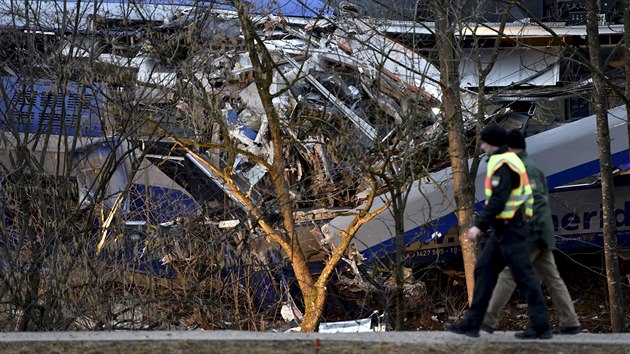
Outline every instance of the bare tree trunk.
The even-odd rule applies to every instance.
[[[297,234],[294,215],[294,204],[291,199],[289,185],[285,175],[285,164],[284,155],[280,152],[284,151],[282,130],[283,124],[278,113],[272,104],[273,97],[270,88],[275,67],[274,61],[261,39],[257,34],[248,12],[241,4],[237,4],[243,36],[254,69],[253,74],[258,92],[268,121],[268,127],[274,152],[273,160],[268,168],[268,172],[273,182],[273,187],[279,207],[279,212],[282,219],[282,228],[273,228],[265,221],[258,206],[252,205],[251,201],[241,193],[242,202],[257,219],[259,224],[274,242],[275,240],[287,255],[303,297],[304,303],[304,315],[301,325],[301,332],[316,332],[324,307],[327,294],[326,285],[331,278],[334,270],[342,258],[349,246],[360,225],[386,209],[389,205],[384,206],[374,213],[359,213],[349,227],[343,233],[343,240],[330,255],[322,271],[317,278],[311,273],[306,256],[300,246],[299,239]],[[367,211],[371,206],[376,188],[372,188],[373,193],[368,199],[372,198],[368,204]]]
[[[404,291],[404,284],[403,265],[405,256],[404,233],[404,213],[406,200],[400,193],[406,193],[396,188],[392,194],[392,202],[395,224],[396,246],[396,269],[395,273],[396,285],[396,309],[395,330],[402,330],[404,319],[405,308]]]
[[[459,238],[462,250],[469,304],[472,299],[474,284],[474,267],[476,260],[475,245],[468,241],[466,235],[467,229],[472,225],[474,212],[474,189],[470,178],[462,112],[459,96],[459,61],[455,46],[454,27],[449,18],[449,1],[438,1],[441,16],[436,18],[436,35],[440,66],[445,122],[448,132],[449,150],[453,179],[454,196],[456,203],[459,231]]]
[[[617,254],[617,248],[616,223],[614,207],[614,183],[612,175],[612,169],[609,126],[608,128],[608,111],[605,88],[606,86],[601,77],[603,70],[600,60],[600,49],[598,25],[598,6],[595,0],[589,0],[585,2],[587,13],[587,38],[593,77],[593,100],[597,123],[597,141],[599,148],[599,158],[601,167],[603,227],[603,237],[606,269],[611,317],[611,326],[612,332],[620,332],[624,330],[624,306],[620,280],[620,275]]]
[[[314,332],[317,328],[318,323],[322,313],[326,295],[325,287],[318,289],[308,267],[307,261],[301,249],[295,230],[295,221],[293,215],[293,205],[290,199],[288,185],[284,175],[284,156],[280,153],[275,153],[268,171],[272,179],[282,218],[284,230],[268,230],[272,239],[276,241],[287,254],[304,299],[305,313],[300,329],[305,332]],[[239,3],[239,16],[246,45],[254,69],[253,73],[259,95],[267,117],[270,136],[275,152],[283,151],[281,132],[281,122],[273,106],[269,87],[271,86],[274,67],[273,61],[255,32],[247,11]],[[256,209],[252,205],[250,209]]]

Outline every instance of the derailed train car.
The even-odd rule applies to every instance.
[[[222,109],[231,137],[252,153],[269,154],[265,124],[255,86],[247,82],[252,66],[245,52],[208,52],[209,68],[196,72],[194,78],[178,76],[178,70],[161,66],[150,45],[135,45],[134,40],[148,36],[149,29],[170,35],[197,21],[196,15],[176,13],[156,24],[137,19],[130,21],[108,12],[109,17],[79,16],[86,21],[70,32],[78,36],[65,36],[66,30],[59,32],[58,23],[17,23],[17,28],[6,29],[6,34],[18,33],[26,38],[45,41],[62,56],[75,59],[95,58],[97,77],[103,78],[109,70],[131,71],[131,85],[101,81],[87,84],[55,78],[43,69],[40,76],[22,74],[20,68],[8,58],[1,84],[2,96],[0,107],[3,146],[0,150],[3,183],[12,183],[11,174],[38,175],[67,181],[76,191],[72,198],[78,208],[98,208],[89,238],[95,256],[104,257],[113,266],[122,262],[130,271],[167,277],[177,276],[174,265],[193,257],[190,247],[183,247],[183,225],[198,224],[220,239],[231,232],[239,243],[239,233],[249,231],[247,212],[222,180],[208,168],[208,159],[219,158],[194,146],[187,146],[141,124],[121,129],[121,124],[136,124],[119,118],[132,108],[112,102],[121,94],[142,111],[166,129],[176,126],[169,135],[201,134],[197,126],[181,127],[176,120],[191,111],[191,102],[171,100],[176,82],[188,79],[197,80],[209,91],[218,91],[238,107],[226,105]],[[376,130],[365,115],[349,108],[378,96],[378,103],[392,120],[399,120],[402,112],[394,100],[379,92],[366,92],[360,81],[345,82],[330,72],[329,67],[346,65],[358,71],[365,69],[366,88],[375,72],[371,67],[384,57],[372,58],[360,42],[346,44],[364,53],[361,61],[335,48],[313,48],[313,56],[302,57],[306,34],[292,31],[295,40],[279,39],[287,33],[273,34],[266,41],[287,72],[299,73],[304,60],[311,69],[304,79],[308,84],[296,87],[300,102],[289,98],[289,91],[278,103],[279,110],[287,114],[296,111],[332,112],[346,121],[364,144],[376,138]],[[296,194],[319,192],[330,196],[340,175],[315,138],[307,138],[303,146],[288,157],[295,168]],[[241,157],[235,163],[234,182],[245,191],[255,205],[274,202],[262,198],[258,190],[263,189],[265,170]],[[334,198],[321,198],[322,208],[297,212],[308,253],[319,253],[318,235],[312,222],[327,215],[325,207],[337,202]],[[212,18],[205,34],[239,35],[240,31],[233,14],[227,18]],[[271,275],[253,263],[263,290],[258,293],[263,302],[280,297],[272,284],[279,272]],[[222,264],[237,256],[239,244],[208,240],[195,247],[216,245]],[[391,93],[405,85],[414,85],[418,90],[423,79],[410,71],[389,81]],[[21,169],[15,157],[23,147],[33,162],[43,162],[35,170]],[[10,212],[3,217],[8,229],[19,227]],[[310,188],[303,182],[313,170],[321,171]],[[277,72],[275,86],[282,90],[287,84]],[[380,36],[384,44],[400,49],[399,45]],[[412,58],[422,67],[431,67],[424,59]],[[162,112],[165,104],[172,109],[156,117],[149,112]],[[8,236],[2,243],[7,248],[14,240]],[[244,267],[234,267],[233,272],[242,272]],[[439,95],[432,84],[431,95]],[[393,62],[388,60],[387,66],[391,71]],[[281,274],[278,283],[285,284]],[[8,40],[9,45],[21,46]]]
[[[189,192],[150,161],[150,157],[137,148],[138,143],[112,134],[112,123],[104,97],[106,86],[97,83],[87,86],[74,82],[65,83],[62,89],[56,81],[5,76],[0,79],[3,95],[0,105],[0,126],[3,132],[0,159],[2,166],[3,183],[11,183],[12,175],[18,171],[22,174],[32,175],[36,174],[66,179],[76,190],[74,197],[78,209],[93,203],[101,203],[106,214],[102,219],[98,236],[103,243],[115,213],[123,213],[123,222],[134,226],[148,222],[156,224],[169,221],[178,216],[193,216],[199,208],[199,204]],[[26,148],[35,166],[21,169],[17,155],[20,148]]]
[[[546,173],[550,190],[550,200],[558,248],[565,251],[583,248],[600,248],[603,244],[602,234],[601,189],[598,177],[599,159],[594,115],[531,136],[527,138],[528,154]],[[454,203],[450,167],[431,174],[431,178],[418,181],[414,184],[406,207],[404,240],[411,264],[420,264],[438,261],[450,261],[462,259],[457,232],[457,219],[453,211]],[[630,201],[628,168],[630,161],[627,131],[626,113],[624,107],[618,107],[608,112],[615,186],[615,213],[619,253],[626,256],[630,250],[630,225],[628,221]],[[368,257],[382,258],[395,251],[394,240],[391,236],[394,223],[391,213],[385,212],[361,228],[355,237],[355,248]],[[485,163],[482,159],[476,179],[476,197],[478,210],[483,207],[483,177],[485,173]],[[341,217],[332,220],[327,226],[328,237],[334,239],[338,231],[346,226],[349,219]]]
[[[132,136],[112,133],[116,125],[104,96],[111,93],[107,84],[93,83],[88,86],[75,82],[59,83],[53,80],[5,76],[0,78],[0,87],[3,94],[0,103],[0,165],[2,229],[0,262],[8,267],[19,261],[8,257],[30,251],[33,240],[47,240],[52,243],[69,243],[65,249],[102,260],[114,270],[142,279],[147,276],[175,283],[186,279],[181,270],[194,271],[193,266],[217,268],[225,279],[247,279],[256,290],[256,301],[262,306],[276,304],[283,292],[278,289],[276,276],[282,276],[259,263],[261,259],[239,259],[238,248],[239,231],[235,229],[244,213],[236,201],[230,199],[225,187],[204,165],[206,161],[192,149],[177,145],[174,141],[145,133]],[[205,257],[221,261],[221,267],[199,262]],[[20,203],[30,204],[31,216],[23,215]],[[68,230],[76,235],[58,235],[56,230]],[[38,199],[41,195],[57,198],[53,201]]]

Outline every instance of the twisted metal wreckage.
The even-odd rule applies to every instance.
[[[11,131],[11,118],[36,117],[53,125],[52,135],[74,135],[79,143],[74,151],[47,149],[50,155],[71,153],[81,161],[76,170],[81,203],[86,203],[101,183],[106,183],[108,216],[102,220],[99,248],[107,242],[117,213],[121,214],[127,234],[137,238],[151,229],[176,229],[179,218],[202,216],[202,222],[218,230],[243,228],[244,232],[250,233],[266,256],[276,257],[267,241],[249,227],[246,209],[209,165],[225,163],[218,153],[178,142],[184,139],[202,136],[214,143],[222,140],[194,103],[181,98],[173,102],[174,92],[196,81],[208,97],[221,104],[220,112],[230,128],[228,134],[244,151],[270,160],[277,153],[284,153],[292,183],[301,246],[313,261],[321,261],[344,225],[345,218],[334,218],[337,212],[358,207],[365,199],[365,188],[355,169],[336,153],[339,133],[308,122],[310,117],[341,128],[367,152],[373,145],[394,143],[398,130],[413,113],[424,117],[413,138],[415,146],[444,146],[441,108],[440,72],[426,57],[385,35],[372,20],[357,16],[357,6],[341,2],[337,16],[332,16],[328,7],[312,1],[306,18],[304,8],[284,16],[269,15],[270,3],[251,18],[275,65],[271,91],[274,107],[287,124],[284,133],[302,144],[297,148],[288,146],[281,152],[271,149],[265,111],[251,74],[253,67],[248,53],[239,46],[240,23],[234,10],[218,5],[210,12],[193,7],[174,7],[163,13],[152,7],[151,16],[130,16],[132,7],[123,11],[114,6],[87,12],[82,35],[62,36],[61,52],[65,57],[89,58],[106,70],[132,71],[135,83],[131,88],[133,104],[147,108],[145,113],[176,139],[145,140],[139,147],[112,133],[116,117],[108,117],[105,96],[112,97],[122,88],[115,83],[99,82],[87,88],[72,84],[65,99],[48,108],[45,97],[59,88],[46,79],[24,80],[7,68],[2,80],[8,99],[2,100],[2,112],[18,112],[1,118],[4,131]],[[516,86],[520,96],[528,96],[522,87],[551,88],[544,98],[564,97],[567,89],[552,91],[560,80],[558,47],[532,51],[520,47],[498,54],[505,66],[488,81],[499,87]],[[411,231],[405,233],[407,244],[425,243],[452,232],[454,214],[443,188],[413,185],[419,203],[432,204],[435,213],[426,215],[422,206],[415,207]],[[183,55],[177,63],[163,64],[154,38],[173,38],[197,29],[203,38],[232,43],[231,49],[208,48],[190,57]],[[254,204],[275,207],[265,168],[241,154],[233,163],[235,183],[248,194]],[[461,98],[466,129],[474,128],[478,80],[469,58],[463,58]],[[369,257],[375,247],[391,251],[391,219],[369,231],[362,230],[354,249]],[[136,156],[141,157],[140,168],[134,170],[126,160],[107,181],[102,182],[97,172],[106,162],[112,140],[122,140],[115,145],[119,156],[137,148]],[[531,116],[532,104],[517,112],[509,107],[516,101],[508,93],[491,118],[500,118],[506,126],[523,128]],[[597,172],[594,168],[582,168],[580,176],[573,170],[582,160],[564,169],[573,171],[571,176],[559,178],[552,188]],[[362,286],[357,266],[362,254],[353,251],[347,261],[358,278],[347,283]],[[444,156],[433,165],[434,179],[448,181],[447,173]],[[43,127],[41,123],[26,119],[19,124],[20,134]],[[161,253],[157,258],[162,267],[179,256]],[[583,146],[590,144],[592,129],[574,128],[575,134],[589,131]],[[584,90],[589,80],[571,83],[572,89]],[[622,157],[625,146],[613,146],[613,152]],[[421,291],[422,284],[410,284],[408,292]],[[24,101],[25,86],[29,87],[33,99]],[[562,141],[564,135],[556,130],[554,141]],[[583,159],[590,159],[594,150],[591,146]],[[289,311],[294,318],[299,311],[293,305]],[[193,68],[187,74],[183,67]],[[557,161],[571,160],[561,156]]]
[[[430,142],[440,135],[439,110],[441,95],[438,70],[427,60],[410,49],[386,37],[351,12],[356,8],[348,5],[338,18],[315,16],[313,20],[269,15],[254,16],[254,23],[275,64],[272,94],[288,89],[273,99],[274,107],[288,124],[284,133],[302,141],[301,147],[278,152],[272,150],[263,106],[251,74],[253,69],[248,53],[242,49],[204,51],[194,57],[181,59],[180,67],[161,65],[159,54],[150,38],[155,33],[174,37],[197,25],[203,37],[218,41],[239,39],[241,29],[235,12],[222,10],[210,14],[191,8],[180,9],[166,20],[143,27],[148,21],[119,18],[107,10],[107,16],[86,16],[85,31],[62,37],[61,54],[66,57],[87,58],[106,71],[117,70],[135,72],[132,98],[135,105],[146,107],[149,117],[173,137],[150,141],[151,136],[135,138],[142,146],[114,133],[116,118],[110,114],[106,97],[114,97],[122,88],[119,84],[102,80],[89,86],[71,82],[63,92],[54,81],[43,78],[24,78],[6,65],[2,85],[7,97],[2,100],[2,125],[8,144],[2,157],[8,163],[12,144],[33,133],[46,133],[61,140],[67,135],[76,139],[76,148],[70,152],[63,144],[44,145],[29,142],[31,150],[54,157],[70,154],[78,163],[74,172],[78,184],[80,204],[89,203],[98,189],[105,185],[107,215],[101,221],[98,248],[99,252],[118,227],[115,220],[124,220],[125,235],[138,240],[157,228],[175,228],[181,219],[202,216],[202,222],[218,229],[243,227],[252,233],[247,221],[248,212],[218,175],[209,168],[210,163],[224,163],[219,154],[182,144],[179,140],[206,134],[216,141],[222,140],[199,120],[181,121],[194,115],[195,103],[181,99],[173,101],[173,92],[183,87],[182,83],[196,81],[215,102],[222,102],[221,111],[230,128],[228,134],[244,150],[270,161],[274,153],[284,153],[290,167],[296,204],[306,206],[295,212],[303,246],[315,261],[321,261],[330,242],[321,228],[341,208],[352,208],[363,202],[361,179],[332,153],[334,132],[318,131],[307,125],[305,117],[313,116],[346,128],[350,141],[357,141],[366,149],[395,137],[397,128],[413,110],[421,109],[433,118],[418,128],[417,143]],[[236,185],[249,195],[254,204],[274,206],[273,195],[267,192],[266,168],[240,155],[234,163]],[[127,158],[106,181],[99,174],[113,153],[120,158],[132,149],[141,160],[139,168],[132,168]],[[151,268],[160,267],[157,273],[168,274],[168,263],[177,258],[176,254],[149,255],[144,247],[142,253]],[[190,76],[181,75],[184,62],[198,69]],[[57,158],[45,159],[45,170],[55,171]],[[260,235],[257,244],[263,251],[271,247]],[[25,32],[44,37],[57,32],[31,31]],[[474,104],[474,95],[462,92],[467,103]],[[51,93],[63,98],[51,103]]]
[[[340,208],[353,208],[363,201],[361,181],[347,164],[334,155],[335,133],[324,129],[314,130],[305,117],[314,116],[337,125],[346,125],[346,133],[356,135],[347,139],[359,142],[366,150],[375,144],[394,140],[398,128],[408,115],[421,110],[429,117],[417,131],[416,144],[435,143],[442,133],[439,112],[441,96],[438,71],[433,64],[409,48],[390,39],[363,20],[353,15],[354,6],[342,4],[340,17],[297,21],[274,15],[255,16],[255,25],[275,64],[271,94],[287,90],[273,99],[274,107],[288,124],[285,133],[302,141],[300,148],[285,151],[293,182],[292,189],[298,205],[307,206],[295,212],[298,223],[302,224],[303,245],[310,253],[323,251],[329,241],[320,227]],[[185,119],[195,115],[195,103],[181,98],[176,102],[172,101],[173,91],[185,86],[180,83],[197,81],[215,102],[222,102],[221,111],[230,128],[229,135],[245,151],[271,160],[274,153],[271,148],[264,109],[251,74],[253,67],[245,50],[208,50],[179,61],[200,69],[187,78],[172,62],[168,67],[160,65],[159,53],[148,38],[153,32],[174,36],[195,26],[202,27],[201,35],[217,41],[239,38],[241,31],[235,12],[198,13],[192,8],[187,8],[148,30],[128,19],[124,21],[111,14],[107,17],[90,17],[84,35],[64,37],[61,52],[66,57],[89,58],[106,70],[131,70],[135,72],[134,103],[147,108],[148,115],[174,137],[187,138],[206,134],[216,141],[222,139],[218,134],[211,135],[208,121]],[[167,138],[145,145],[142,166],[133,176],[129,167],[120,169],[107,182],[109,216],[104,222],[100,246],[106,241],[114,213],[124,211],[127,228],[141,228],[152,222],[169,227],[177,217],[197,215],[203,208],[204,216],[222,227],[237,227],[247,211],[207,164],[218,154],[189,147]],[[100,184],[96,177],[85,172],[98,170],[105,162],[107,149],[103,135],[116,124],[106,120],[107,105],[105,98],[121,88],[112,83],[102,81],[88,89],[74,83],[67,98],[58,102],[56,107],[34,107],[42,118],[65,105],[79,105],[77,110],[66,109],[65,121],[53,122],[53,134],[77,135],[80,148],[73,152],[86,159],[78,173],[81,201],[86,202]],[[268,194],[265,168],[241,155],[234,163],[235,179],[240,188],[247,191],[254,204],[273,204],[273,195]],[[28,103],[19,101],[24,85],[32,85],[35,105],[44,103],[44,96],[55,89],[52,81],[38,79],[31,83],[16,76],[5,76],[3,82],[11,99],[3,104],[3,110],[27,111]],[[475,95],[462,90],[462,98],[467,107],[474,108]],[[235,207],[227,220],[215,219],[219,215],[225,217],[225,198]],[[20,125],[21,131],[37,128],[37,121]],[[83,119],[80,130],[69,130],[79,119]],[[121,142],[122,152],[133,147],[129,144]],[[168,202],[155,198],[170,197]],[[169,103],[175,109],[163,108]]]
[[[364,202],[363,182],[353,170],[361,166],[352,166],[333,154],[336,132],[327,132],[325,128],[313,131],[313,117],[325,120],[333,125],[348,125],[348,141],[358,140],[367,151],[373,144],[395,139],[397,128],[403,124],[407,116],[422,108],[433,118],[417,129],[416,144],[430,143],[438,144],[443,132],[440,124],[439,109],[441,104],[440,73],[430,62],[407,47],[390,39],[351,13],[344,11],[333,22],[329,19],[309,22],[304,26],[293,26],[283,17],[265,16],[258,19],[259,33],[275,64],[271,95],[290,87],[284,94],[273,99],[274,107],[288,123],[285,133],[302,142],[300,148],[283,151],[293,183],[291,187],[297,204],[303,207],[295,212],[302,247],[313,262],[320,262],[333,242],[327,229],[327,221],[342,209],[350,209]],[[247,53],[240,50],[226,53],[212,53],[202,60],[208,64],[208,69],[194,74],[210,94],[227,103],[223,108],[225,118],[232,128],[228,133],[247,151],[271,161],[272,155],[264,110],[254,82],[248,74],[253,69]],[[265,203],[273,205],[273,196],[266,192],[268,185],[265,168],[242,157],[235,162],[236,178],[256,204]],[[212,33],[223,32],[229,37],[237,37],[240,32],[237,18],[211,17],[205,25]],[[343,286],[364,290],[370,285],[361,280],[357,265],[362,256],[353,252],[346,260],[354,271],[353,279],[342,277]],[[210,169],[203,168],[205,155],[188,151],[185,156],[213,180],[226,196],[231,197],[230,191]],[[147,82],[165,83],[163,79],[153,80],[154,75],[169,75],[151,66],[151,60],[140,62],[138,78],[145,77]],[[423,290],[423,283],[409,283],[404,288],[409,295],[419,295]],[[462,99],[471,112],[474,107],[475,95],[462,90]],[[260,237],[258,247],[272,247],[264,237]],[[178,109],[184,111],[190,108],[186,102],[179,102]],[[156,166],[162,166],[165,154],[158,157]],[[234,220],[224,220],[219,225],[229,222],[232,227],[239,223]],[[383,317],[373,315],[370,324]],[[353,7],[346,3],[346,10],[352,11]],[[242,215],[248,212],[242,205]],[[300,312],[292,305],[293,312]],[[174,86],[174,80],[166,80]]]

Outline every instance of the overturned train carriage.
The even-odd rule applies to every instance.
[[[226,196],[224,187],[203,165],[203,159],[189,149],[177,148],[177,144],[167,140],[148,141],[146,136],[125,137],[111,134],[115,127],[104,97],[108,89],[106,84],[93,84],[88,87],[72,82],[61,84],[50,80],[4,77],[0,81],[4,99],[0,100],[0,126],[3,132],[0,149],[0,164],[4,195],[3,199],[4,227],[16,227],[12,218],[15,214],[14,207],[20,203],[6,194],[13,190],[11,183],[23,183],[24,178],[40,181],[38,187],[54,190],[62,185],[71,185],[72,213],[96,207],[93,235],[96,253],[131,237],[142,247],[157,242],[156,237],[160,228],[168,228],[183,218],[192,219],[199,218],[204,212],[208,215],[219,214],[228,220],[238,219],[242,212],[237,204]],[[173,258],[169,251],[158,247],[155,251],[135,260],[146,271],[166,275],[173,275],[166,261]],[[229,223],[209,222],[206,226],[217,234],[222,234],[221,228],[234,226]]]
[[[0,85],[3,94],[0,103],[0,126],[2,130],[0,150],[0,160],[2,229],[0,262],[9,266],[10,261],[2,257],[30,252],[36,243],[69,243],[68,250],[101,259],[117,274],[133,277],[141,285],[145,281],[178,284],[193,276],[217,272],[223,278],[246,282],[255,290],[256,300],[262,309],[276,304],[281,295],[279,272],[273,271],[252,254],[242,254],[243,240],[249,239],[237,227],[245,214],[241,206],[227,195],[224,185],[204,166],[204,158],[194,151],[167,139],[149,139],[145,135],[132,136],[111,135],[116,126],[111,120],[111,107],[104,98],[110,89],[107,84],[93,84],[87,87],[75,82],[60,83],[49,80],[8,77],[1,77]],[[30,215],[24,215],[23,203],[29,204]],[[145,275],[158,276],[155,280],[148,280]]]

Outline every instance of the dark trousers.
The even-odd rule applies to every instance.
[[[506,265],[510,268],[522,297],[528,301],[528,312],[532,327],[540,333],[549,329],[549,317],[548,312],[540,285],[540,281],[536,277],[530,260],[528,246],[526,242],[527,232],[527,226],[516,226],[509,224],[495,229],[491,234],[481,252],[476,264],[474,273],[475,277],[475,283],[471,307],[466,312],[462,321],[463,325],[469,328],[479,328],[482,322],[499,275]]]

